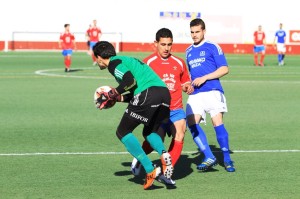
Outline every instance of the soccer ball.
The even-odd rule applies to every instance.
[[[109,100],[105,102],[104,101],[104,106],[100,109],[100,104],[97,100],[101,95],[101,94],[105,93],[107,94],[111,89],[111,87],[109,86],[101,86],[97,88],[94,94],[94,101],[96,105],[96,109],[97,108],[101,110],[102,109],[108,109],[112,107],[116,104],[116,100]]]

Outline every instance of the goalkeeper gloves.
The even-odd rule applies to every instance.
[[[115,101],[119,102],[121,101],[121,96],[117,91],[115,88],[111,88],[111,89],[108,93],[109,98],[113,100],[117,100]]]
[[[97,99],[96,107],[100,109],[100,110],[104,108],[108,101],[111,100],[108,95],[108,93],[103,92]]]

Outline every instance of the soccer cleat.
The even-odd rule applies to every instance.
[[[141,165],[139,161],[135,158],[134,158],[131,164],[131,171],[134,176],[138,176],[140,173],[141,169]]]
[[[65,68],[65,72],[68,72],[68,70],[69,69]]]
[[[154,166],[154,170],[150,173],[147,173],[146,176],[144,184],[144,188],[145,190],[151,187],[154,182],[154,181],[156,178],[157,177],[158,177],[161,172],[161,168],[159,167]]]
[[[171,155],[167,152],[164,151],[161,156],[161,158],[160,158],[162,163],[163,175],[168,179],[170,179],[173,173],[173,168],[174,170],[171,160]]]
[[[170,178],[166,178],[162,173],[158,178],[157,180],[162,183],[166,184],[167,185],[175,185],[175,181]]]
[[[93,66],[97,66],[98,64],[95,60],[93,63]]]
[[[197,169],[203,171],[205,171],[217,165],[218,163],[217,164],[217,159],[215,158],[209,158],[205,159],[202,163],[197,166]]]
[[[235,168],[233,163],[235,162],[231,161],[227,161],[229,162],[224,162],[224,165],[227,172],[235,172]]]

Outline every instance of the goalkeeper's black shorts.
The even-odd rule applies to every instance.
[[[150,87],[139,94],[135,95],[130,102],[122,118],[118,127],[117,134],[118,137],[121,138],[131,132],[140,124],[144,124],[143,135],[146,136],[153,132],[157,132],[158,129],[161,124],[168,122],[170,115],[170,109],[169,109],[171,97],[168,88],[164,87]]]

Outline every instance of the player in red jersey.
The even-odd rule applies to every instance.
[[[59,39],[59,48],[62,49],[62,55],[64,56],[65,72],[69,72],[70,71],[71,61],[71,56],[73,52],[73,48],[76,49],[76,47],[75,36],[71,33],[70,32],[70,24],[65,24],[64,26],[65,30],[63,34],[62,32]]]
[[[170,144],[168,152],[170,153],[172,161],[174,167],[179,158],[181,154],[183,146],[183,142],[186,129],[186,117],[185,113],[183,109],[183,101],[182,90],[188,94],[193,93],[193,88],[191,85],[191,80],[184,60],[178,57],[171,54],[171,52],[173,41],[173,36],[171,31],[167,28],[163,28],[158,30],[156,34],[156,39],[154,43],[157,52],[154,53],[142,60],[151,67],[160,77],[164,81],[168,88],[171,95],[170,114],[170,121],[166,124],[162,124],[158,132],[163,141],[167,132],[169,136],[172,136],[172,140]],[[131,167],[133,175],[138,175],[140,170],[140,165],[135,158]],[[142,146],[146,154],[150,154],[153,150],[148,142],[145,140]],[[167,179],[162,175],[157,179],[166,184],[170,185],[174,185],[176,182],[171,179]]]
[[[254,32],[254,61],[256,66],[264,66],[264,62],[265,52],[265,43],[266,45],[265,38],[265,34],[263,30],[262,32],[262,27],[260,24],[258,27],[258,30]],[[261,54],[260,61],[258,64],[258,54]]]
[[[89,42],[90,50],[89,54],[91,55],[93,61],[93,65],[97,65],[96,59],[93,52],[93,48],[95,45],[100,39],[102,35],[101,29],[98,27],[97,26],[97,20],[93,20],[93,25],[90,27],[89,28],[86,32],[86,37]]]

